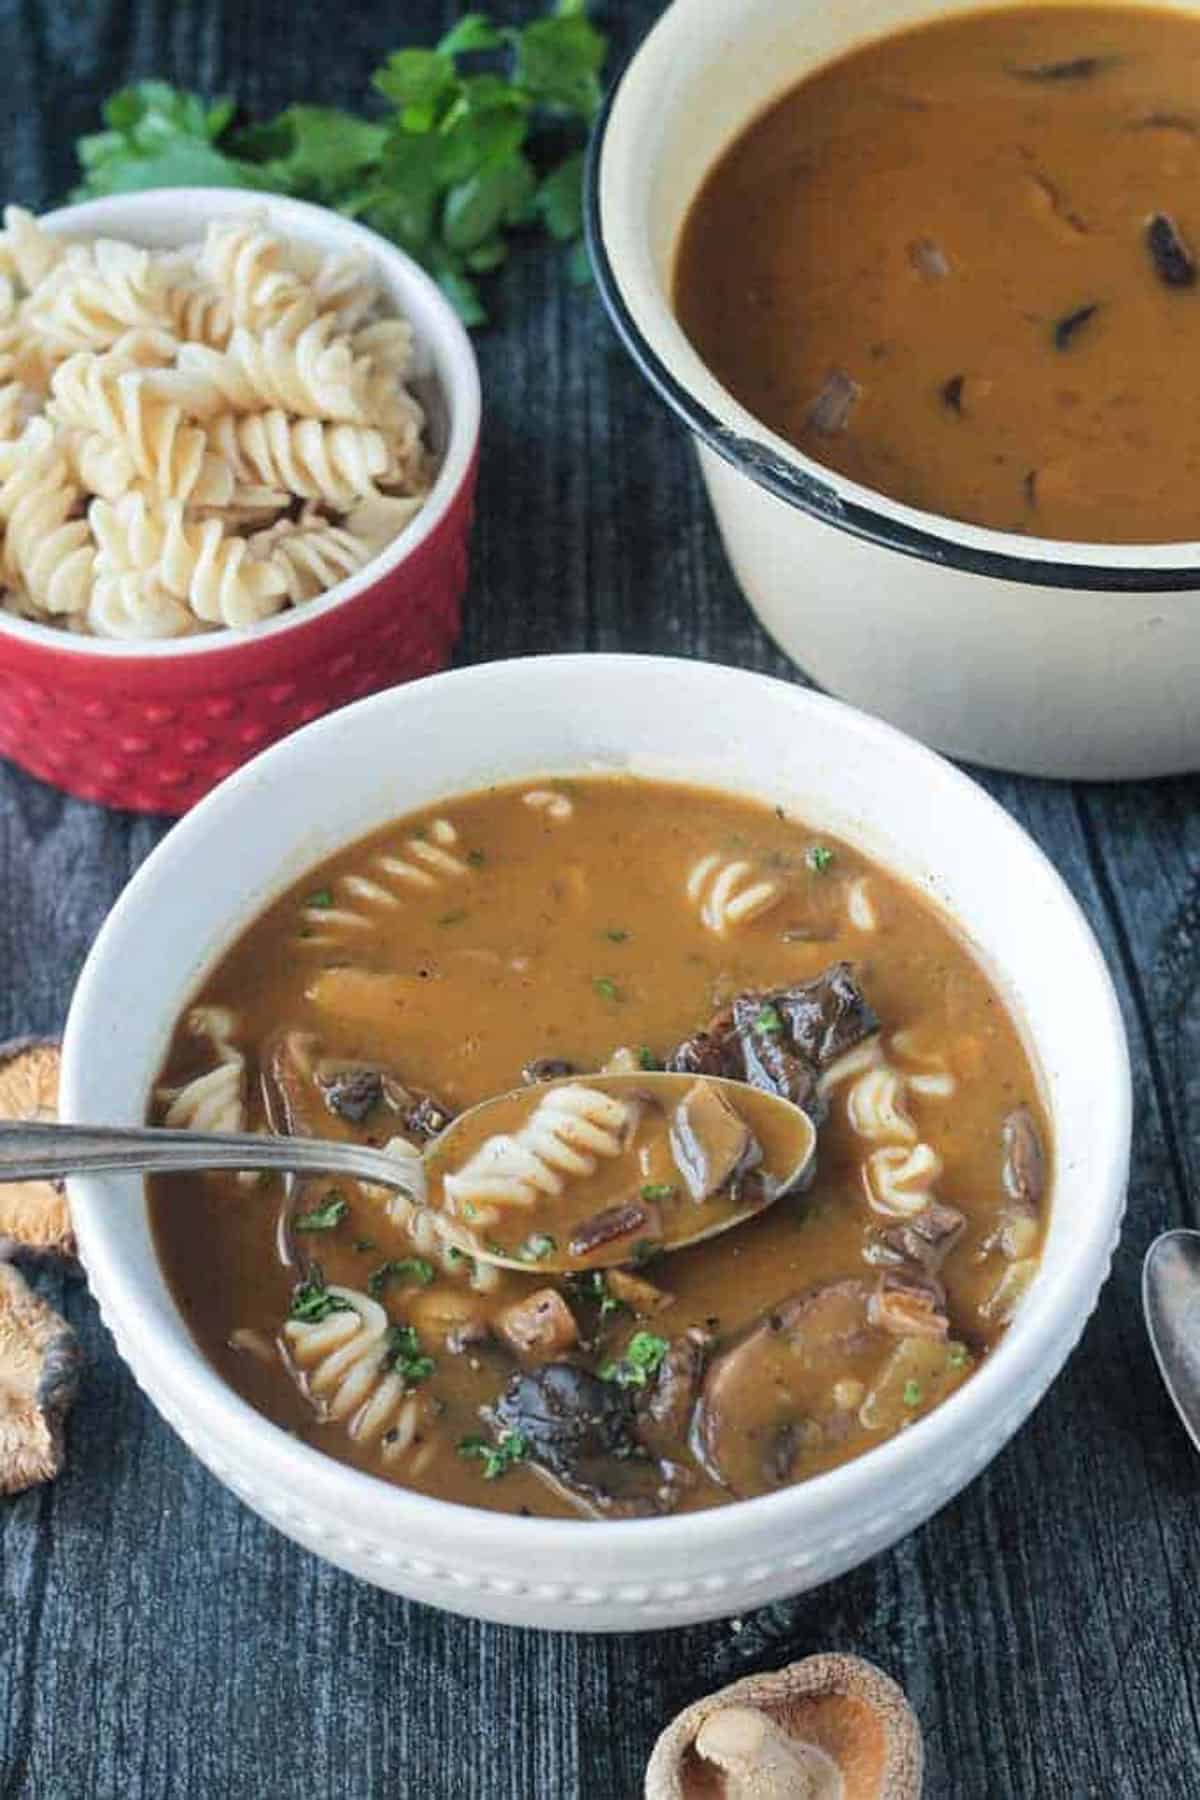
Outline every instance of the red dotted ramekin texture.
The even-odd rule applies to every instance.
[[[445,667],[458,635],[475,479],[475,464],[439,524],[408,556],[359,592],[286,631],[263,636],[227,634],[221,645],[201,655],[102,657],[59,646],[48,632],[37,641],[0,631],[0,753],[63,791],[105,806],[179,815],[256,752],[302,725],[355,699]]]

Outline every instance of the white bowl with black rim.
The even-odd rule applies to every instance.
[[[700,359],[676,319],[671,304],[672,265],[683,223],[707,171],[750,122],[809,73],[868,39],[976,8],[974,0],[846,0],[836,6],[801,0],[674,0],[632,58],[597,123],[588,164],[588,239],[598,283],[613,322],[642,373],[694,436],[704,478],[735,575],[762,624],[815,683],[955,756],[1028,774],[1084,778],[1146,777],[1200,767],[1200,541],[1157,545],[1064,542],[981,528],[895,502],[813,461],[739,405]]]
[[[508,1516],[427,1498],[329,1459],[262,1416],[224,1384],[192,1338],[158,1262],[142,1182],[130,1177],[72,1179],[70,1199],[88,1279],[120,1352],[154,1405],[225,1485],[295,1541],[375,1585],[475,1617],[556,1629],[633,1630],[728,1615],[816,1585],[866,1560],[924,1521],[978,1474],[1025,1419],[1078,1340],[1108,1270],[1123,1210],[1129,1158],[1131,1079],[1115,993],[1093,935],[1061,879],[1023,831],[967,777],[890,727],[820,695],[754,674],[695,662],[624,656],[565,656],[503,662],[440,675],[372,697],[305,728],[238,771],[175,828],[128,885],[96,942],[74,995],[65,1042],[60,1111],[71,1122],[142,1123],[178,1017],[246,926],[309,868],[392,819],[494,783],[620,769],[724,790],[774,805],[856,845],[945,909],[1011,1009],[1040,1083],[1054,1139],[1055,1172],[1043,1264],[1010,1330],[976,1375],[939,1408],[856,1461],[772,1496],[676,1517],[603,1523]]]

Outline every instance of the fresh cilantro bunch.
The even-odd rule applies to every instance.
[[[430,270],[468,325],[485,321],[476,278],[498,267],[508,255],[510,231],[533,226],[569,247],[572,277],[585,280],[581,185],[585,133],[600,103],[606,41],[586,17],[586,0],[558,0],[550,13],[517,28],[497,25],[481,12],[468,13],[433,47],[395,50],[371,80],[386,105],[371,116],[296,103],[268,121],[238,128],[231,100],[210,102],[160,81],[144,81],[113,96],[102,109],[106,130],[82,138],[76,147],[84,176],[74,196],[84,198],[175,184],[241,187],[311,199],[362,221],[397,243]]]

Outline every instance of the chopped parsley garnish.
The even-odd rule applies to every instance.
[[[435,1271],[432,1263],[423,1258],[415,1257],[399,1260],[390,1260],[382,1264],[368,1276],[367,1291],[374,1298],[378,1299],[383,1295],[391,1281],[408,1281],[420,1286],[428,1286],[434,1279]]]
[[[914,1380],[910,1380],[905,1383],[903,1391],[903,1398],[904,1404],[911,1407],[919,1404],[923,1395],[920,1383]]]
[[[775,1007],[769,1004],[763,1006],[755,1017],[754,1026],[756,1030],[765,1034],[775,1035],[783,1033],[785,1028],[783,1020]]]
[[[306,898],[305,904],[309,907],[323,910],[332,908],[334,901],[334,896],[331,888],[325,887],[309,894]]]
[[[606,1275],[600,1270],[574,1272],[566,1278],[571,1290],[580,1300],[593,1302],[599,1309],[599,1321],[603,1322],[612,1315],[625,1309],[625,1303],[609,1290]]]
[[[593,985],[597,993],[603,998],[611,1002],[618,1002],[621,997],[620,992],[616,984],[610,977],[599,977],[594,980]]]
[[[813,844],[808,848],[805,859],[808,866],[814,873],[821,874],[827,872],[834,860],[834,851],[827,846],[820,844]]]
[[[434,1359],[422,1351],[418,1335],[414,1327],[406,1325],[392,1325],[385,1337],[386,1368],[399,1374],[409,1387],[416,1386],[428,1379],[436,1369]]]
[[[442,915],[437,921],[439,925],[444,927],[456,925],[465,921],[469,915],[467,909],[457,909]]]
[[[311,1232],[332,1231],[344,1219],[349,1209],[347,1202],[338,1190],[334,1189],[329,1191],[323,1203],[306,1213],[297,1215],[293,1223],[293,1229],[297,1232]]]
[[[646,1183],[641,1188],[641,1198],[647,1202],[665,1201],[673,1197],[676,1191],[675,1187],[668,1183]]]
[[[646,1331],[637,1331],[630,1339],[622,1357],[601,1367],[599,1371],[601,1379],[614,1382],[624,1388],[643,1388],[660,1367],[669,1347],[666,1339]]]
[[[470,866],[477,868],[483,865],[486,860],[486,853],[481,849],[477,848],[473,848],[468,851],[466,860]]]
[[[965,1367],[969,1360],[969,1353],[965,1344],[955,1342],[950,1344],[948,1354],[948,1366],[955,1369]]]
[[[481,1460],[483,1478],[490,1481],[497,1479],[528,1457],[531,1449],[528,1439],[521,1433],[506,1429],[495,1444],[477,1434],[460,1439],[457,1448],[461,1456]]]
[[[621,928],[610,928],[605,931],[605,935],[607,939],[614,943],[622,943],[628,940],[630,934],[628,930]]]
[[[546,1233],[533,1233],[525,1241],[518,1253],[522,1261],[542,1261],[553,1253],[556,1248],[556,1238]]]
[[[319,1323],[334,1313],[354,1310],[349,1301],[327,1289],[322,1271],[315,1264],[307,1280],[297,1285],[293,1291],[289,1312],[289,1319],[308,1323]]]
[[[649,1047],[644,1045],[638,1048],[637,1057],[639,1067],[643,1070],[649,1072],[657,1072],[661,1067],[660,1061]]]

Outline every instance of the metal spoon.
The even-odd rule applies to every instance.
[[[384,1151],[346,1142],[252,1134],[221,1134],[162,1128],[115,1128],[43,1123],[0,1123],[0,1183],[99,1172],[166,1173],[235,1170],[344,1176],[401,1192],[438,1210],[445,1238],[471,1256],[504,1266],[557,1272],[602,1268],[637,1259],[640,1249],[677,1250],[729,1229],[801,1186],[814,1164],[816,1134],[810,1118],[790,1102],[740,1083],[717,1078],[642,1072],[551,1081],[489,1099],[457,1117],[422,1154]],[[585,1251],[571,1250],[572,1235],[578,1223],[561,1195],[549,1199],[563,1225],[553,1233],[541,1229],[537,1209],[510,1208],[503,1224],[474,1230],[466,1217],[452,1217],[441,1184],[493,1133],[510,1135],[520,1128],[552,1089],[578,1086],[627,1099],[654,1100],[666,1111],[698,1083],[719,1091],[762,1143],[763,1157],[748,1200],[745,1185],[695,1202],[682,1195],[668,1207],[645,1203],[661,1216],[659,1233],[624,1232]],[[562,1183],[582,1219],[589,1212],[588,1180]],[[648,1193],[635,1179],[629,1185],[634,1197]]]
[[[1160,1235],[1147,1251],[1143,1267],[1142,1293],[1144,1311],[1150,1340],[1164,1385],[1194,1446],[1200,1450],[1200,1231],[1178,1228]]]

